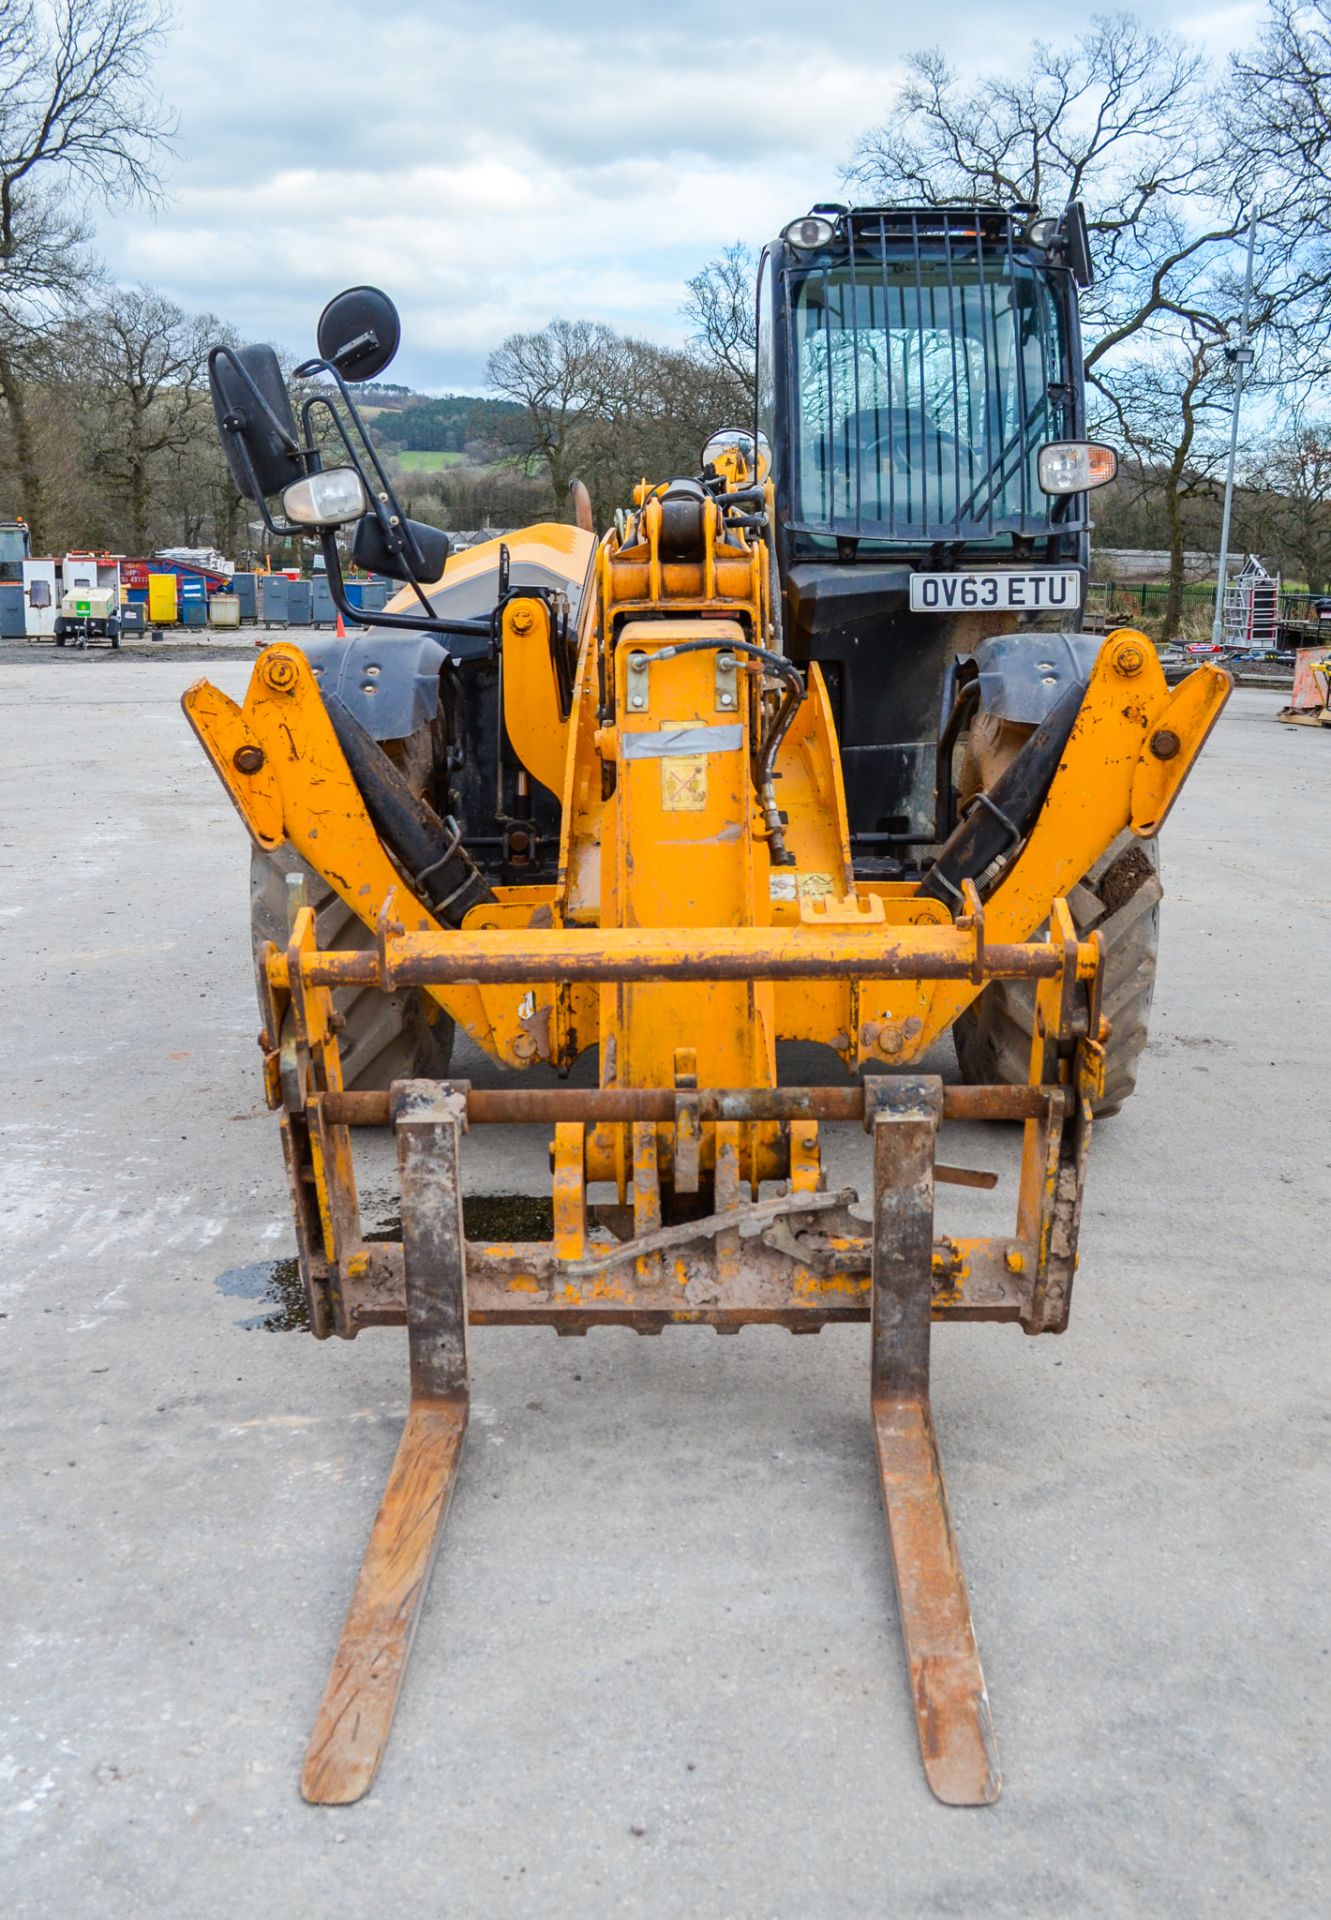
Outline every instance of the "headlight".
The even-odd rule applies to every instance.
[[[1041,447],[1038,457],[1038,480],[1042,490],[1051,495],[1065,495],[1091,490],[1112,481],[1117,471],[1117,455],[1111,448],[1094,443],[1056,442]]]
[[[782,240],[789,246],[799,250],[812,250],[828,246],[835,237],[835,227],[832,221],[819,215],[810,214],[791,222],[782,232]]]
[[[303,526],[329,528],[340,526],[360,518],[367,508],[368,502],[360,477],[352,468],[338,467],[309,475],[286,488],[281,496],[283,513],[287,519]]]

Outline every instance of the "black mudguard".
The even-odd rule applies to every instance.
[[[382,632],[306,639],[301,646],[324,696],[335,698],[376,741],[403,740],[437,716],[440,706],[440,673],[450,651],[436,635]]]
[[[1091,635],[1019,632],[994,636],[977,645],[972,656],[978,672],[980,707],[999,719],[1035,729],[988,793],[980,796],[946,841],[921,884],[921,893],[954,904],[960,899],[960,881],[988,876],[987,892],[997,881],[994,863],[1014,856],[1037,818],[1080,708],[1103,638]]]
[[[1072,684],[1085,688],[1104,639],[1090,634],[1045,633],[1026,630],[992,636],[976,646],[972,656],[978,669],[981,708],[998,719],[1019,724],[1040,725],[1056,707]]]

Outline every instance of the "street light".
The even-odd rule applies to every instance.
[[[1235,375],[1231,417],[1231,430],[1218,563],[1218,575],[1213,619],[1212,640],[1217,647],[1221,644],[1223,625],[1223,604],[1226,582],[1241,400],[1245,378],[1255,359],[1254,349],[1248,344],[1255,243],[1259,215],[1254,208],[1249,226],[1239,342],[1224,349],[1226,361],[1233,367]]]

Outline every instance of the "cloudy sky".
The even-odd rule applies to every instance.
[[[891,95],[903,51],[940,42],[959,63],[1016,63],[1032,35],[1061,36],[1070,11],[1056,0],[947,0],[906,8],[887,0],[766,0],[753,8],[680,0],[659,8],[605,6],[605,0],[437,0],[429,5],[382,0],[176,0],[178,21],[161,74],[161,91],[181,116],[168,205],[156,212],[123,211],[103,225],[103,248],[118,280],[152,282],[188,308],[214,311],[251,336],[308,352],[320,306],[340,286],[368,280],[389,289],[404,313],[404,343],[393,376],[425,389],[481,389],[487,352],[508,332],[556,315],[587,316],[660,340],[678,339],[685,280],[732,239],[759,244],[816,199],[843,197],[837,170]],[[1224,51],[1247,40],[1262,8],[1253,0],[1206,10],[1197,0],[1155,0],[1148,17]]]

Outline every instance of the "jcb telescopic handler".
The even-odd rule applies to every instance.
[[[311,1323],[318,1338],[407,1325],[411,1408],[312,1737],[301,1785],[309,1801],[349,1802],[367,1791],[383,1752],[467,1424],[469,1325],[789,1327],[867,1321],[871,1414],[924,1766],[939,1799],[973,1805],[997,1796],[999,1764],[929,1408],[931,1321],[1000,1321],[1051,1334],[1067,1325],[1091,1118],[1125,1099],[1145,1037],[1159,897],[1153,841],[1230,689],[1225,673],[1204,665],[1172,692],[1141,633],[1080,636],[1092,489],[1113,475],[1114,455],[1086,439],[1076,292],[1090,271],[1080,210],[1044,219],[1028,208],[814,208],[765,249],[759,285],[758,419],[709,442],[696,475],[643,482],[601,539],[575,526],[540,524],[450,560],[446,535],[405,519],[348,386],[379,375],[398,343],[397,313],[375,289],[355,288],[326,308],[296,414],[270,348],[219,346],[210,357],[216,416],[235,480],[276,532],[316,535],[335,600],[368,635],[264,650],[241,708],[203,681],[184,696],[187,715],[251,835],[264,1080],[280,1123]],[[497,1244],[464,1237],[465,1133],[494,1121],[546,1128],[553,1170],[549,1240]],[[934,1178],[987,1181],[934,1163],[939,1123],[950,1117],[1024,1124],[1014,1225],[997,1238],[937,1235]],[[352,1137],[362,1125],[396,1130],[402,1239],[366,1239],[358,1208]],[[873,1136],[867,1221],[823,1178],[823,1128],[853,1120]],[[779,1085],[776,1047],[782,1040],[820,1041],[845,1062],[844,1086]],[[362,616],[343,592],[343,541],[356,562],[405,584],[384,614]],[[447,1077],[456,1027],[514,1074],[500,1091]],[[565,1072],[590,1048],[600,1064],[595,1088],[522,1085],[534,1062]],[[921,1063],[952,1027],[962,1083]]]

